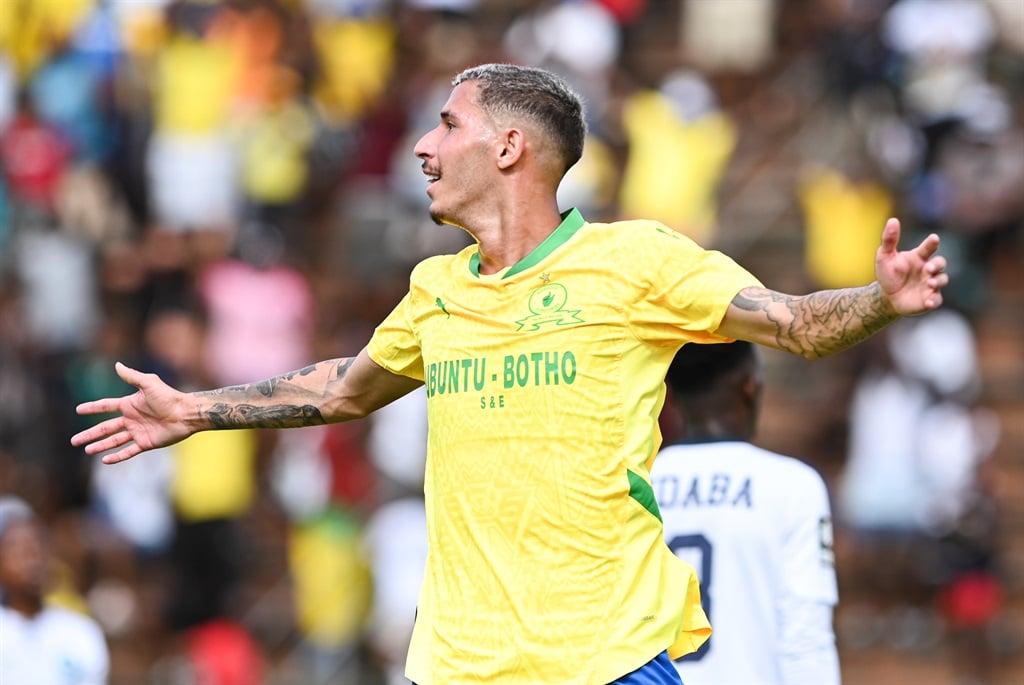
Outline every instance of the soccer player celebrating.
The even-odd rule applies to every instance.
[[[493,682],[514,684],[679,683],[671,658],[697,649],[711,632],[700,605],[693,569],[667,550],[648,470],[661,442],[656,424],[664,396],[664,375],[675,352],[683,343],[745,339],[814,358],[843,350],[898,318],[937,308],[948,278],[935,234],[911,250],[898,251],[899,221],[888,221],[876,259],[876,281],[864,287],[792,296],[770,290],[734,261],[650,220],[589,224],[577,209],[560,210],[556,196],[563,175],[581,158],[585,129],[582,101],[560,78],[543,69],[490,63],[457,74],[437,126],[420,138],[413,151],[422,161],[433,220],[465,229],[477,242],[457,254],[429,257],[413,269],[407,294],[355,358],[326,360],[261,382],[183,394],[152,375],[118,364],[117,373],[138,392],[80,404],[80,414],[115,413],[71,440],[111,464],[208,429],[297,427],[360,418],[425,383],[430,427],[425,486],[429,554],[405,673],[419,685]]]

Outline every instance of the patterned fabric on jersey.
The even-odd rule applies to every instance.
[[[657,420],[664,400],[664,375],[677,348],[687,340],[718,341],[714,332],[737,291],[760,283],[736,263],[653,221],[588,224],[572,209],[555,232],[524,259],[498,275],[480,275],[477,247],[425,260],[412,271],[409,293],[376,331],[367,349],[372,359],[389,371],[425,381],[430,425],[425,487],[430,549],[406,674],[421,685],[469,683],[606,683],[641,666],[667,647],[674,656],[696,649],[711,632],[700,606],[694,570],[667,551],[647,470],[661,443]]]
[[[782,660],[790,646],[782,643],[779,627],[793,620],[782,613],[794,600],[834,605],[838,598],[832,546],[831,510],[825,483],[812,467],[796,459],[772,453],[741,440],[671,445],[662,449],[652,469],[652,481],[664,521],[665,538],[670,548],[699,571],[704,605],[716,632],[698,651],[675,664],[686,685],[713,685],[721,683],[756,683],[778,685],[784,683]],[[823,671],[814,683],[835,682],[829,673]]]

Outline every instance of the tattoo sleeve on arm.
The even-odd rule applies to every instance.
[[[283,428],[322,425],[328,422],[322,412],[322,407],[333,399],[333,392],[337,385],[344,377],[353,360],[348,358],[322,362],[253,384],[236,385],[198,393],[215,401],[201,413],[218,429],[241,428]],[[319,388],[315,381],[309,378],[320,372],[326,379]],[[258,402],[260,398],[277,400],[274,404]]]
[[[899,317],[882,299],[879,285],[875,283],[864,287],[821,291],[802,296],[792,296],[762,288],[748,288],[735,297],[733,304],[743,310],[762,313],[775,327],[774,340],[778,348],[812,359],[824,357],[859,343]]]
[[[318,409],[311,405],[292,405],[282,404],[263,407],[246,404],[231,405],[223,403],[215,403],[207,412],[207,416],[214,427],[222,429],[240,427],[265,428],[279,428],[318,425],[326,423]]]

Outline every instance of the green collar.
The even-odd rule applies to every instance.
[[[558,227],[533,250],[527,255],[507,270],[502,279],[508,278],[534,266],[540,262],[560,246],[566,242],[584,225],[585,221],[577,208],[573,208],[561,214],[562,220]],[[469,269],[474,276],[479,277],[480,256],[478,251],[472,254],[469,261]]]

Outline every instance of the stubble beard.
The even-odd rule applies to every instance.
[[[442,226],[446,224],[446,222],[442,213],[432,208],[429,211],[430,219],[438,226]]]
[[[461,224],[449,213],[438,209],[433,205],[430,206],[429,213],[430,219],[438,226],[452,226],[461,227]]]

